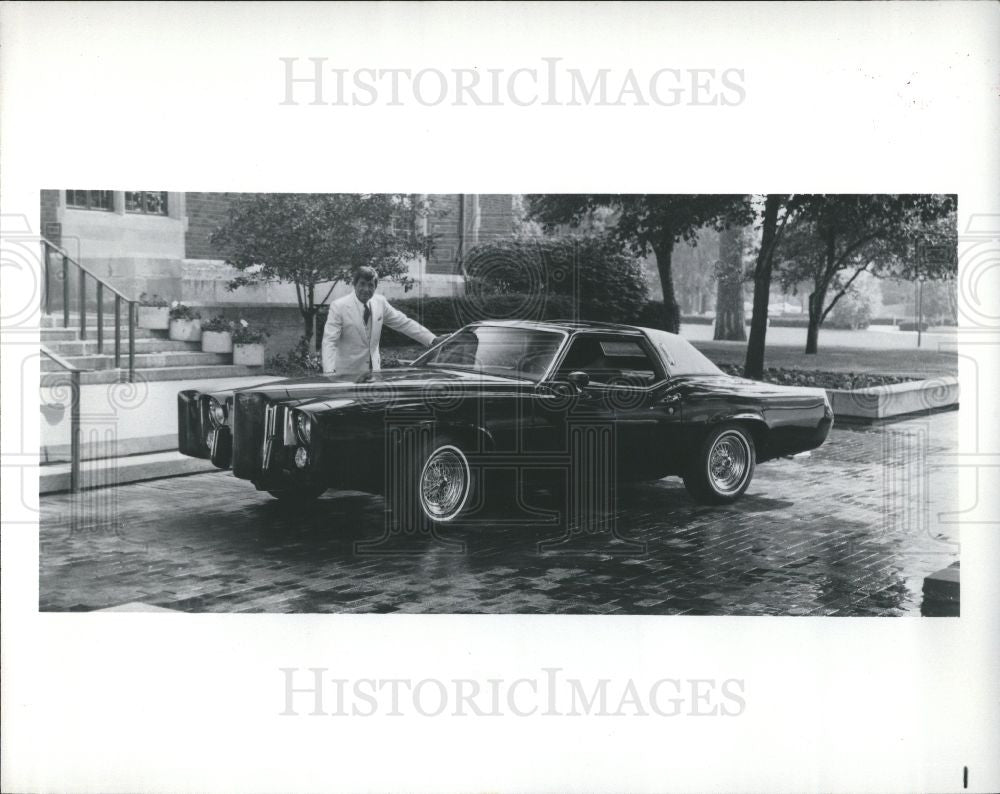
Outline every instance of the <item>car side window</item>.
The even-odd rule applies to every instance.
[[[632,338],[578,336],[572,343],[558,371],[558,376],[563,377],[574,371],[582,371],[588,375],[591,383],[599,385],[635,386],[649,386],[663,377],[662,368],[653,356],[649,354],[639,340]]]

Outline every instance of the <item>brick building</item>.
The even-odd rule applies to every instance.
[[[271,284],[228,291],[225,285],[236,273],[224,263],[225,253],[212,247],[210,235],[224,220],[236,193],[111,191],[101,190],[42,190],[40,200],[41,232],[95,273],[130,296],[138,297],[143,292],[202,306],[249,305],[296,306],[294,290],[290,284]],[[435,247],[428,262],[421,258],[410,262],[409,271],[418,286],[410,295],[450,295],[462,289],[463,281],[459,263],[464,252],[477,243],[492,238],[511,236],[514,230],[514,196],[500,194],[435,194],[426,196],[431,208],[424,231],[435,235]],[[403,293],[400,287],[387,281],[381,290],[390,297]],[[342,294],[348,287],[340,285],[333,295]]]

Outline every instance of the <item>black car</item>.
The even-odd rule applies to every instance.
[[[681,476],[694,499],[715,504],[733,501],[746,491],[757,463],[810,450],[824,443],[834,418],[824,390],[771,385],[726,375],[681,337],[660,330],[587,322],[484,321],[464,327],[408,365],[359,377],[321,376],[277,381],[234,391],[206,393],[190,390],[179,393],[179,445],[181,453],[207,459],[280,499],[313,499],[330,487],[384,493],[434,524],[449,522],[476,511],[484,504],[484,478],[489,471],[512,471],[519,477],[557,473],[578,484],[609,477],[614,481]]]

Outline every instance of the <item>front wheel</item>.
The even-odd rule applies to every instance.
[[[426,519],[436,524],[451,522],[458,518],[469,505],[475,483],[473,473],[465,454],[458,444],[444,437],[433,444],[421,463],[416,489],[420,511]]]
[[[738,425],[731,424],[718,427],[709,432],[700,444],[684,478],[685,487],[697,501],[710,504],[721,504],[733,502],[745,492],[753,476],[755,465],[755,448],[753,438],[747,429]]]

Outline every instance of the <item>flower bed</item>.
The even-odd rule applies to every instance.
[[[768,368],[764,370],[763,381],[783,385],[812,387],[830,389],[851,390],[899,384],[917,380],[911,377],[850,372],[846,373],[778,368]],[[742,366],[730,364],[720,364],[720,369],[733,376],[742,377]]]

